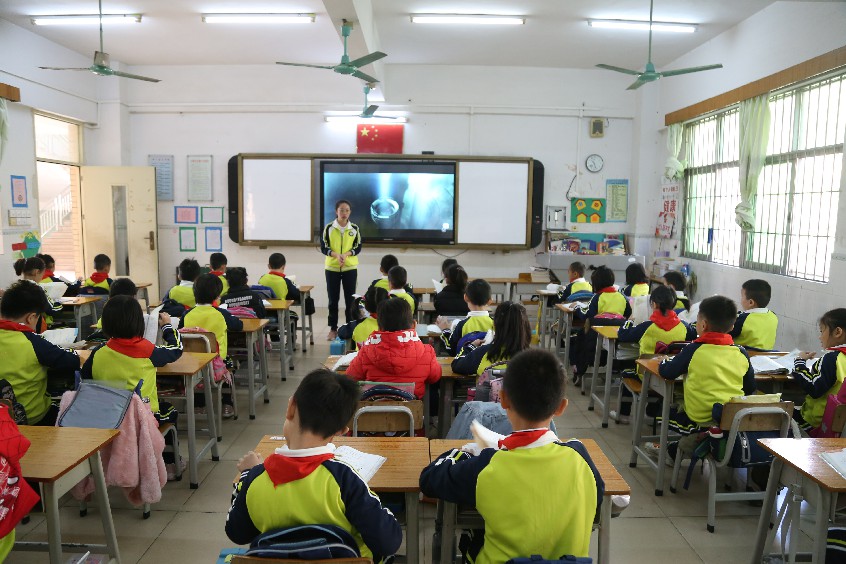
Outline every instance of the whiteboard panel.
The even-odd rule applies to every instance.
[[[312,231],[313,204],[312,191],[312,159],[249,159],[245,158],[242,163],[243,185],[243,219],[244,223],[243,236],[244,240],[264,241],[296,241],[309,242],[313,240]]]
[[[457,244],[480,244],[527,245],[527,240],[529,162],[458,162],[458,195]]]

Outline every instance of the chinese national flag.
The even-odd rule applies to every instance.
[[[357,153],[388,153],[399,154],[403,153],[403,144],[404,124],[382,124],[368,123],[366,124],[359,124],[356,129]]]

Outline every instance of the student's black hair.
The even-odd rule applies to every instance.
[[[30,313],[43,314],[47,308],[47,303],[46,296],[43,289],[29,281],[22,280],[14,283],[8,287],[0,300],[0,314],[5,319],[11,320],[21,318]]]
[[[387,274],[394,266],[398,266],[399,262],[395,255],[388,254],[383,256],[380,262],[380,269],[383,273]]]
[[[458,261],[454,258],[446,258],[442,263],[441,268],[441,272],[445,278],[449,269],[454,265],[458,265]]]
[[[486,357],[493,362],[510,359],[518,353],[529,348],[531,341],[532,332],[525,307],[518,302],[505,301],[498,306],[493,317],[494,336]]]
[[[602,266],[596,267],[591,276],[591,282],[594,292],[598,292],[603,289],[613,286],[615,281],[615,277],[613,271],[604,265]]]
[[[411,329],[413,325],[413,319],[410,305],[403,298],[393,297],[395,298],[386,299],[379,303],[377,307],[377,320],[379,329],[383,331],[398,331]]]
[[[109,299],[119,296],[130,296],[134,298],[137,292],[137,288],[134,282],[129,278],[117,278],[111,285],[109,291]]]
[[[179,265],[179,276],[182,281],[194,282],[200,274],[201,268],[198,262],[192,258],[186,258],[181,261]]]
[[[107,267],[111,266],[111,259],[107,255],[103,254],[97,254],[94,258],[94,267],[97,272],[104,269]]]
[[[405,268],[400,266],[393,266],[387,273],[389,285],[391,289],[396,289],[398,290],[404,288],[407,283],[407,272]]]
[[[44,261],[36,256],[34,257],[18,259],[14,264],[14,268],[17,275],[20,276],[23,274],[38,271],[45,271],[45,266]]]
[[[743,283],[742,288],[745,292],[746,298],[754,301],[757,307],[767,307],[771,299],[771,287],[769,283],[764,280],[758,279],[750,279]]]
[[[270,268],[274,270],[282,268],[286,266],[286,260],[285,256],[281,253],[272,253],[268,259],[268,264]]]
[[[676,291],[680,291],[684,292],[686,288],[686,281],[685,277],[681,272],[675,271],[669,271],[664,274],[664,279],[668,286],[672,286]]]
[[[51,255],[47,254],[38,254],[35,256],[41,259],[42,259],[45,264],[45,268],[50,268],[51,266],[55,267],[55,260]]]
[[[293,401],[296,405],[301,429],[318,435],[323,438],[329,438],[345,429],[356,411],[360,394],[358,384],[350,378],[323,368],[312,371],[304,377],[293,396]]]
[[[140,304],[134,297],[126,295],[121,295],[110,298],[104,305],[101,320],[103,333],[110,338],[132,339],[143,336],[145,328],[144,315]]]
[[[512,409],[523,418],[531,422],[540,422],[552,417],[566,394],[565,376],[561,363],[555,355],[547,351],[539,349],[529,349],[516,355],[509,360],[503,378],[503,390],[509,399]]]
[[[468,282],[468,277],[464,268],[457,264],[454,264],[447,269],[446,273],[445,282],[451,285],[456,286],[459,291],[463,292],[466,290]]]
[[[215,252],[210,255],[210,266],[212,270],[217,271],[224,267],[228,265],[228,259],[224,254],[219,252]]]
[[[386,300],[390,297],[387,291],[383,288],[375,286],[370,286],[364,296],[364,305],[368,312],[372,314],[377,314],[377,310],[382,301]]]
[[[626,285],[640,284],[649,282],[649,278],[643,265],[636,262],[628,266],[625,271]]]
[[[675,292],[670,288],[666,286],[657,286],[652,292],[650,296],[650,302],[654,303],[660,310],[663,316],[670,310],[674,310],[677,299]]]
[[[210,273],[199,275],[194,282],[193,288],[196,304],[210,304],[219,298],[223,290],[223,284],[219,277]]]
[[[336,200],[334,208],[336,212],[340,206],[344,204],[348,205],[352,210],[352,206],[351,202],[345,199],[341,199],[337,201]]]
[[[470,303],[479,307],[487,305],[491,298],[491,289],[489,283],[483,279],[474,279],[468,283],[466,288],[465,293]]]
[[[826,327],[832,333],[836,328],[840,328],[846,331],[846,309],[842,308],[837,308],[827,312],[819,319],[819,324]]]
[[[246,285],[248,280],[247,270],[243,267],[228,267],[225,274],[228,282],[230,284],[230,288],[238,288]]]
[[[585,276],[584,275],[586,270],[586,266],[582,262],[576,261],[569,264],[569,269],[581,277]]]
[[[708,323],[709,327],[713,331],[723,333],[728,333],[732,329],[737,318],[737,306],[735,302],[727,297],[718,295],[707,298],[700,303],[699,314],[703,316]]]

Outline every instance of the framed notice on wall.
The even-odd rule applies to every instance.
[[[187,158],[187,197],[189,201],[213,201],[212,180],[212,155],[189,155]]]
[[[174,155],[154,155],[152,154],[148,156],[148,166],[154,166],[156,170],[155,174],[156,192],[157,200],[162,201],[174,201],[173,186],[173,179]]]
[[[608,179],[606,182],[606,200],[607,204],[606,217],[606,222],[623,222],[627,221],[628,207],[628,179]]]

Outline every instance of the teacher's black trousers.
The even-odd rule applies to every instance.
[[[337,272],[325,270],[326,281],[329,301],[328,308],[328,325],[333,330],[337,330],[338,322],[338,310],[341,287],[343,286],[343,290],[345,305],[345,318],[346,322],[352,321],[353,295],[355,293],[357,278],[357,269],[353,269],[342,272]]]

